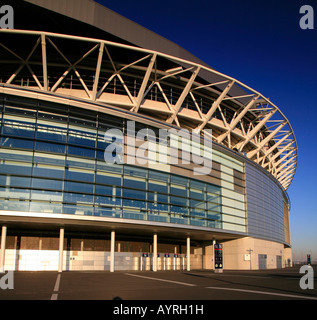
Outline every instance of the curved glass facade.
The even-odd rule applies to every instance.
[[[124,129],[124,119],[66,107],[62,108],[57,105],[41,105],[36,101],[14,101],[10,99],[2,102],[1,128],[0,169],[0,210],[69,214],[93,216],[101,216],[144,220],[175,223],[214,228],[222,228],[221,187],[205,182],[151,169],[127,165],[108,165],[104,160],[104,151],[107,145],[104,139],[105,130],[112,128]]]

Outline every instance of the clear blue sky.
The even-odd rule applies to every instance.
[[[180,45],[217,70],[239,80],[260,92],[278,106],[289,120],[295,133],[299,151],[299,161],[295,177],[288,191],[292,204],[290,216],[291,220],[291,236],[294,259],[304,259],[307,253],[311,253],[313,260],[317,260],[317,142],[316,134],[317,108],[316,96],[317,92],[317,0],[300,0],[245,0],[241,1],[233,0],[198,0],[194,1],[174,0],[147,1],[143,0],[97,0],[107,7]],[[302,16],[299,12],[301,5],[310,5],[314,8],[315,30],[302,30],[298,24]]]

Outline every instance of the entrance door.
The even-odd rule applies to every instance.
[[[276,264],[277,268],[282,268],[282,256],[278,256],[280,255],[276,256]]]
[[[259,254],[258,257],[259,264],[259,268],[260,270],[263,269],[267,269],[267,255],[263,254]]]

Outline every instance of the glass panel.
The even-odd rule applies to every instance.
[[[0,145],[4,147],[13,148],[29,149],[33,149],[33,141],[20,139],[16,139],[7,137],[2,137],[0,141]]]
[[[173,204],[185,206],[187,206],[187,200],[186,198],[182,198],[173,196],[170,196],[170,203]]]
[[[120,205],[121,199],[118,199],[114,197],[95,196],[95,203],[99,205]]]
[[[26,189],[10,188],[0,188],[0,197],[5,198],[12,198],[22,200],[29,200],[30,196],[30,190]]]
[[[195,219],[191,218],[190,220],[190,224],[192,225],[199,226],[206,226],[206,221],[203,219]]]
[[[70,146],[68,146],[68,154],[77,156],[84,157],[95,158],[95,150],[85,148]]]
[[[86,170],[79,169],[73,168],[68,168],[70,169],[66,169],[65,176],[66,179],[69,180],[75,180],[83,182],[93,182],[94,180],[94,173]]]
[[[125,176],[136,177],[141,177],[145,178],[147,174],[147,171],[143,169],[134,168],[134,167],[125,166],[124,168],[124,172]]]
[[[142,190],[146,189],[146,181],[144,179],[133,177],[126,177],[125,175],[124,180],[123,186],[128,187],[139,189],[143,189]]]
[[[168,187],[167,183],[163,182],[156,181],[152,180],[149,180],[148,185],[148,190],[153,191],[155,191],[164,193],[168,193]]]
[[[20,160],[26,162],[32,162],[33,158],[33,154],[31,151],[13,150],[9,150],[2,148],[4,149],[0,149],[0,159],[7,160]]]
[[[32,181],[32,188],[41,189],[49,189],[58,190],[62,190],[63,185],[63,181],[52,180],[48,179],[41,179],[33,178]]]
[[[120,218],[122,213],[121,210],[115,209],[117,208],[105,207],[95,207],[94,215],[101,216],[105,216],[116,217]]]
[[[1,186],[5,186],[6,185],[6,181],[7,177],[5,176],[0,175],[0,184]]]
[[[167,222],[169,221],[169,217],[168,216],[164,216],[160,215],[149,214],[148,216],[148,220],[153,221],[163,222]]]
[[[168,195],[156,193],[148,192],[148,200],[157,203],[155,202],[160,202],[169,203],[168,196]]]
[[[105,133],[107,132],[98,132],[97,139],[97,147],[98,149],[102,149],[104,151],[109,144],[110,146],[110,143],[105,141]]]
[[[154,203],[148,202],[148,209],[155,212],[162,212],[160,211],[168,212],[168,205],[166,204]]]
[[[144,208],[145,210],[146,206],[146,202],[145,201],[141,201],[128,199],[122,199],[122,203],[123,207],[131,207]]]
[[[67,114],[69,109],[64,106],[57,106],[55,103],[53,107],[52,105],[52,108],[48,108],[41,106],[39,107],[38,118],[38,123],[44,124],[48,124],[52,123],[55,125],[63,127],[67,127],[68,116],[64,116],[61,114]],[[47,110],[46,112],[43,110]]]
[[[216,194],[218,194],[219,196],[220,192],[220,187],[212,185],[207,184],[207,192],[213,193]]]
[[[44,125],[39,125],[38,123],[36,135],[36,139],[41,139],[59,142],[63,142],[66,143],[67,131],[67,129],[56,127]]]
[[[31,175],[32,169],[32,164],[30,163],[16,162],[10,161],[6,161],[5,164],[1,164],[0,167],[0,173],[8,174],[27,175]]]
[[[220,203],[221,198],[220,197],[220,196],[215,194],[207,193],[206,195],[207,201],[210,201],[216,203]]]
[[[217,228],[221,229],[222,227],[222,222],[216,221],[207,221],[207,226],[211,228]]]
[[[72,144],[76,144],[82,146],[95,147],[96,141],[97,139],[96,134],[89,132],[81,131],[77,130],[69,129],[68,138],[68,142]]]
[[[112,186],[108,186],[96,185],[95,188],[95,194],[107,195],[112,196],[113,192],[113,188]]]
[[[160,211],[168,211],[168,208],[169,206],[165,204],[161,204],[159,202],[157,205],[157,209]]]
[[[188,218],[183,218],[179,216],[172,216],[170,217],[170,221],[171,223],[184,224],[188,224]]]
[[[63,196],[62,192],[56,192],[44,190],[32,190],[31,200],[39,200],[55,202],[62,202],[63,198]]]
[[[97,170],[100,170],[100,172],[104,171],[118,173],[122,173],[123,169],[123,166],[119,164],[106,164],[103,160],[103,162],[98,161],[96,166]]]
[[[188,185],[188,179],[173,175],[171,175],[171,183],[177,184],[183,186],[187,187]]]
[[[29,211],[29,201],[23,201],[7,200],[3,200],[1,201],[0,202],[0,210],[4,210],[21,211]]]
[[[93,188],[95,187],[91,184],[85,183],[81,183],[65,181],[65,183],[64,190],[67,191],[79,192],[86,193],[93,193]]]
[[[93,215],[93,207],[86,206],[68,205],[63,205],[63,213],[68,214],[85,215]]]
[[[220,220],[221,218],[221,214],[208,211],[207,212],[207,219],[216,220]]]
[[[13,101],[13,98],[11,101],[11,97],[7,96],[7,106],[5,106],[5,112],[8,114],[15,114],[20,116],[21,117],[28,118],[28,120],[32,121],[31,117],[35,117],[36,115],[36,111],[29,109],[36,109],[37,102],[32,103],[32,101],[30,104],[23,102],[19,99],[18,103],[16,98],[15,96]],[[12,116],[11,115],[6,117],[8,118]]]
[[[171,208],[171,212],[181,214],[186,214],[187,216],[188,212],[188,209],[184,207],[172,205],[169,207]]]
[[[194,186],[191,186],[190,189],[190,193],[189,191],[190,197],[191,198],[196,198],[194,199],[204,200],[205,196],[204,188],[204,184],[198,184]]]
[[[95,167],[95,160],[86,159],[82,159],[68,156],[66,160],[66,165],[70,167],[86,168],[93,169],[94,171]]]
[[[92,195],[80,194],[68,193],[64,193],[64,202],[69,203],[93,203],[93,197]]]
[[[35,150],[43,151],[47,152],[56,153],[60,153],[64,154],[67,146],[60,144],[49,143],[36,141],[35,144]]]
[[[121,186],[121,176],[122,175],[109,173],[98,171],[96,175],[96,182],[99,183],[112,185],[116,185]]]
[[[185,186],[180,186],[172,184],[171,183],[170,191],[171,189],[170,193],[174,195],[178,195],[180,196],[187,197],[187,190]]]
[[[6,179],[5,184],[8,186],[25,187],[29,188],[30,186],[31,179],[29,177],[27,178],[11,176],[7,176],[5,177]]]
[[[205,183],[194,180],[191,180],[190,183],[190,188],[193,189],[197,189],[201,191],[204,191],[205,189],[205,185],[206,187]]]
[[[145,215],[142,213],[135,211],[125,209],[123,212],[123,218],[132,219],[141,220],[145,220]]]
[[[91,129],[96,128],[96,119],[95,115],[90,112],[84,113],[82,109],[77,109],[75,112],[72,108],[70,111],[69,122],[72,129],[79,129],[86,130],[84,129],[89,128]]]
[[[30,205],[30,211],[36,212],[51,213],[62,213],[62,204],[48,203],[35,202],[31,202]]]
[[[157,180],[158,181],[169,182],[169,175],[164,173],[160,173],[155,171],[149,171],[149,179]]]
[[[146,192],[142,191],[135,190],[123,189],[123,197],[130,198],[132,198],[140,200],[146,200]]]
[[[47,165],[38,164],[34,164],[33,172],[33,176],[44,177],[50,178],[53,177],[59,179],[63,179],[64,177],[64,167],[51,166]]]
[[[208,203],[207,201],[207,209],[212,211],[221,212],[221,205],[213,203]]]
[[[42,125],[47,127],[54,128],[63,129],[61,130],[67,129],[68,125],[67,122],[67,118],[58,118],[59,120],[63,119],[66,121],[54,121],[55,119],[54,117],[50,118],[50,115],[46,115],[49,116],[45,120],[43,116],[46,114],[41,114],[39,111],[38,121],[37,119],[37,124],[41,126]],[[53,108],[56,109],[56,106]]]
[[[205,202],[193,200],[190,200],[190,207],[194,208],[205,209]]]
[[[99,160],[104,160],[104,151],[102,151],[96,150],[96,159]]]
[[[200,217],[204,217],[204,218],[206,217],[206,213],[205,210],[196,209],[194,210],[191,209],[189,213],[191,215],[189,216]]]
[[[65,166],[65,156],[57,155],[53,155],[37,152],[35,152],[34,155],[34,163],[52,164],[55,165]]]
[[[190,194],[190,198],[198,199],[202,201],[204,201],[204,197],[205,195],[202,191],[201,193],[193,192],[191,189]]]
[[[35,128],[34,125],[29,125],[29,126],[21,124],[22,123],[13,122],[9,122],[7,120],[2,128],[2,134],[16,137],[20,137],[33,138],[34,136],[34,132]]]

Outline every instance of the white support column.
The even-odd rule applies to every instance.
[[[4,272],[5,256],[6,238],[7,232],[7,228],[6,226],[2,226],[1,241],[1,248],[0,265],[0,273],[3,272]]]
[[[214,247],[216,243],[215,239],[214,241],[213,239],[212,251],[213,249],[213,268],[211,269],[215,270],[215,251]]]
[[[153,237],[153,271],[156,272],[157,270],[157,234],[154,234]]]
[[[60,228],[59,246],[59,257],[58,272],[62,272],[63,270],[63,257],[64,241],[64,228]]]
[[[111,231],[111,243],[110,260],[110,272],[114,272],[114,262],[115,246],[115,231]]]
[[[190,271],[190,237],[187,237],[187,271]]]

